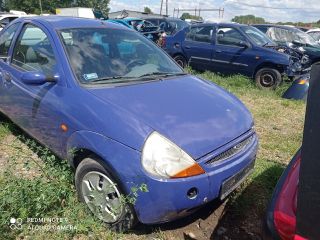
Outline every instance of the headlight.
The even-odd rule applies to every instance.
[[[168,179],[171,178],[177,178],[188,177],[198,175],[205,173],[205,172],[190,156],[177,146],[173,143],[158,133],[154,131],[147,139],[143,148],[142,155],[142,164],[145,170],[149,173],[155,176]]]

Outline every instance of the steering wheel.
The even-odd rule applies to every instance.
[[[131,69],[132,68],[138,65],[144,65],[145,63],[143,60],[139,59],[135,59],[131,61],[126,65],[126,67]]]

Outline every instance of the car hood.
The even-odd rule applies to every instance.
[[[168,79],[150,82],[109,88],[105,87],[91,89],[87,90],[104,101],[115,105],[133,114],[137,119],[169,139],[180,147],[195,159],[197,159],[233,140],[249,130],[250,130],[253,124],[252,116],[245,106],[235,97],[213,83],[188,75]]]

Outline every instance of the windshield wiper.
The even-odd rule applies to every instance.
[[[86,82],[89,84],[100,83],[116,83],[127,82],[128,80],[135,79],[135,77],[118,76],[113,76],[111,77],[106,77],[100,78],[90,81]]]
[[[182,73],[178,73],[162,72],[150,72],[152,73],[148,73],[141,75],[138,77],[137,78],[149,77],[156,76],[161,76],[165,77],[176,76],[187,75],[187,73],[181,72]]]

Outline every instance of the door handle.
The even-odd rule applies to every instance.
[[[222,53],[224,51],[220,50],[216,50],[216,53]]]
[[[6,72],[4,72],[3,76],[4,74],[4,80],[8,82],[11,82],[12,78],[10,73]]]
[[[190,49],[192,47],[189,46],[185,46],[186,49]]]

